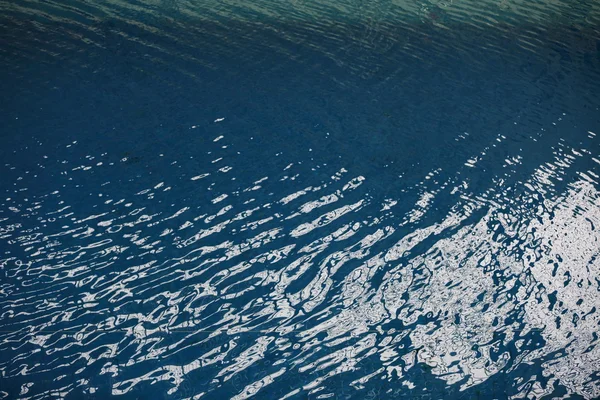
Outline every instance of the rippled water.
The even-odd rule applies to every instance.
[[[600,259],[600,110],[600,4],[592,1],[398,1],[127,1],[16,1],[0,1],[0,399],[84,398],[207,399],[371,399],[412,398],[433,399],[600,398]]]

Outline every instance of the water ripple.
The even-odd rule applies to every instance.
[[[0,235],[0,372],[0,398],[235,398],[533,398],[600,397],[598,370],[600,174],[598,146],[598,54],[600,9],[592,3],[536,2],[350,2],[204,2],[106,3],[20,1],[0,4],[0,78],[2,121]]]

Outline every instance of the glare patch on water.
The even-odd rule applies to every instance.
[[[555,192],[555,185],[579,159],[592,158],[592,152],[571,148],[561,141],[555,146],[554,159],[536,168],[518,196],[505,195],[519,188],[505,186],[501,178],[482,195],[470,194],[467,180],[437,183],[441,189],[426,191],[405,215],[392,214],[398,200],[375,201],[363,188],[368,178],[352,175],[351,167],[332,173],[330,180],[289,193],[277,193],[278,200],[262,204],[254,199],[262,190],[272,190],[267,176],[237,191],[214,195],[207,205],[177,206],[169,213],[152,205],[169,199],[169,176],[123,199],[110,198],[110,185],[102,187],[102,196],[92,196],[94,215],[78,216],[71,198],[63,198],[59,189],[39,198],[5,197],[0,235],[6,244],[1,264],[7,278],[2,285],[2,353],[11,355],[2,361],[3,377],[32,376],[19,395],[38,390],[34,397],[71,393],[77,386],[91,394],[97,389],[84,378],[62,386],[60,376],[47,389],[36,389],[37,375],[76,366],[75,377],[92,366],[110,378],[113,395],[125,395],[144,383],[169,382],[168,395],[184,390],[192,376],[203,376],[205,396],[234,380],[243,384],[233,398],[247,399],[289,374],[306,377],[308,383],[294,384],[285,398],[303,393],[327,395],[327,381],[353,371],[361,374],[347,384],[359,391],[375,380],[397,381],[406,388],[415,387],[408,375],[417,367],[462,390],[481,384],[494,375],[537,363],[548,380],[543,386],[533,375],[530,384],[520,383],[523,395],[551,395],[555,381],[588,398],[600,396],[598,382],[589,378],[596,372],[598,311],[599,194],[594,170],[580,171],[564,192]],[[432,224],[422,224],[440,192],[451,193],[455,203],[446,217]],[[250,379],[245,372],[268,358],[261,375]],[[119,168],[111,163],[89,157],[95,168]],[[74,175],[91,173],[86,166],[64,170]],[[210,181],[192,178],[194,185],[217,189]],[[360,369],[367,360],[378,368]],[[515,161],[504,163],[504,168],[519,167]],[[14,193],[27,189],[23,180]],[[506,160],[519,160],[528,155],[515,155]]]

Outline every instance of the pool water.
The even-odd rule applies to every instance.
[[[15,399],[406,399],[591,399],[600,397],[600,110],[600,4],[592,1],[449,0],[319,1],[110,0],[105,2],[14,0],[0,5],[0,398]]]

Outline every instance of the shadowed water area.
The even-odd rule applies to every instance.
[[[0,399],[396,399],[592,399],[600,397],[600,228],[600,3],[589,1],[310,1],[16,1],[0,2]]]

